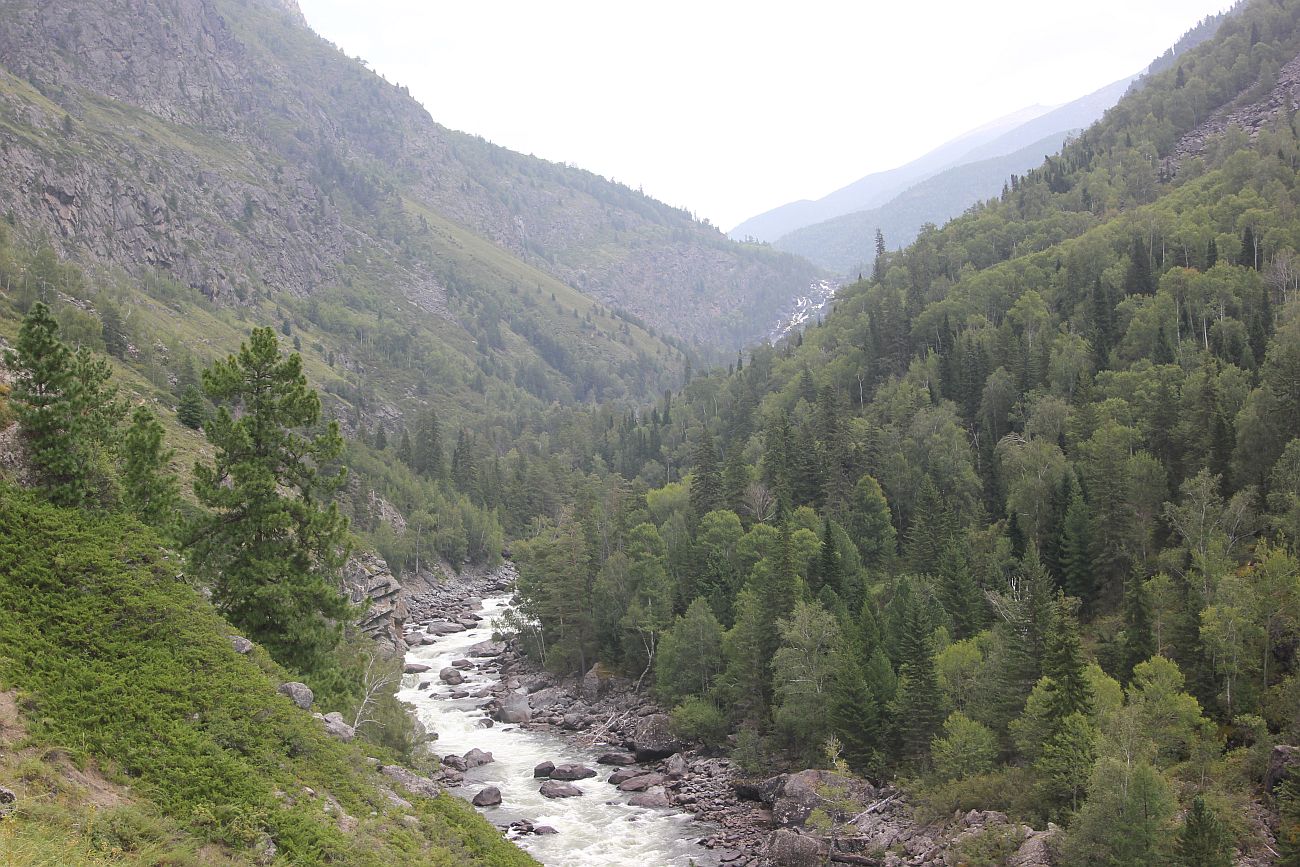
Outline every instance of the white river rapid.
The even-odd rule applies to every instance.
[[[690,815],[673,809],[636,808],[626,804],[627,795],[605,781],[614,768],[594,763],[601,751],[576,746],[556,734],[500,723],[486,729],[476,725],[487,716],[481,706],[487,698],[451,699],[452,690],[476,693],[497,680],[498,673],[477,668],[464,671],[465,683],[455,688],[439,681],[438,671],[466,655],[471,646],[491,638],[496,620],[509,605],[506,597],[486,598],[479,614],[483,619],[476,628],[439,638],[435,643],[410,649],[405,661],[430,665],[430,672],[405,676],[399,698],[415,707],[420,720],[439,736],[434,746],[439,755],[463,754],[474,747],[493,753],[494,762],[466,771],[464,785],[454,793],[469,799],[486,786],[495,786],[501,791],[502,805],[480,810],[489,821],[501,827],[521,818],[557,829],[555,835],[525,835],[515,842],[548,867],[657,867],[717,864],[716,856],[696,842],[709,834],[714,826],[693,822]],[[584,792],[583,796],[551,800],[538,793],[541,781],[533,778],[533,767],[547,759],[557,764],[580,763],[597,770],[599,776],[574,782]],[[421,681],[433,681],[430,689],[418,690]]]

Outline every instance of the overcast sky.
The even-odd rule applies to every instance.
[[[407,85],[437,121],[519,151],[587,168],[685,208],[725,229],[791,199],[817,198],[870,172],[897,166],[975,126],[1030,105],[1063,103],[1140,70],[1205,15],[1228,7],[1226,0],[1024,0],[873,2],[806,0],[776,4],[664,0],[645,3],[502,0],[298,0],[312,28],[392,81]]]

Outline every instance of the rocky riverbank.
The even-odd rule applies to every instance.
[[[665,710],[634,689],[633,681],[595,666],[582,677],[558,678],[541,670],[511,642],[488,640],[470,646],[464,657],[437,671],[415,663],[407,672],[421,674],[420,689],[446,683],[453,698],[477,698],[489,714],[481,725],[513,725],[528,731],[548,732],[599,755],[592,767],[543,762],[533,771],[546,798],[564,798],[582,794],[576,782],[595,777],[614,785],[617,796],[633,806],[673,808],[693,815],[707,831],[700,841],[715,862],[736,867],[837,863],[883,865],[959,864],[972,849],[1004,851],[1007,865],[1038,867],[1050,864],[1049,842],[1057,829],[1039,831],[1013,823],[1000,813],[975,811],[925,826],[915,822],[903,791],[826,771],[812,770],[754,778],[726,758],[695,749],[674,737]],[[483,599],[509,594],[516,576],[510,564],[489,572],[469,574],[441,584],[427,583],[405,599],[411,623],[404,641],[413,648],[480,625]],[[462,756],[446,756],[434,780],[448,787],[460,785],[464,772],[485,755],[473,750]],[[491,685],[458,690],[469,671],[491,674]],[[518,820],[502,828],[512,834],[539,833]],[[481,806],[495,806],[500,794],[486,790],[477,794]]]

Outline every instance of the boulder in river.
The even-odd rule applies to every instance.
[[[665,790],[661,787],[656,787],[647,791],[633,795],[628,801],[629,805],[637,807],[656,808],[666,808],[671,806]]]
[[[670,716],[662,713],[655,713],[647,716],[641,720],[631,745],[638,761],[654,761],[667,758],[680,750],[681,744],[672,733]]]
[[[636,758],[632,753],[619,752],[603,754],[596,759],[597,763],[602,765],[625,766],[636,764]]]
[[[463,758],[467,768],[474,768],[494,762],[493,753],[483,751],[477,748],[474,748],[465,753]]]
[[[549,775],[551,779],[555,780],[568,781],[591,778],[597,775],[596,771],[580,764],[563,764],[554,768]]]
[[[534,778],[549,778],[552,772],[556,767],[554,762],[547,760],[535,766],[533,773]]]
[[[473,798],[471,802],[474,806],[481,807],[495,806],[501,804],[502,798],[500,791],[497,787],[489,786],[477,793]]]
[[[531,709],[526,695],[512,694],[503,698],[495,715],[498,721],[508,723],[524,723],[531,721]]]
[[[612,773],[608,779],[609,784],[617,786],[627,781],[643,775],[647,772],[641,768],[622,768]]]
[[[473,668],[474,664],[470,659],[459,659],[453,660],[451,664],[454,668],[465,670]]]
[[[571,783],[552,780],[546,780],[541,785],[539,791],[545,797],[553,799],[581,796],[583,791]]]
[[[670,778],[679,779],[685,776],[688,770],[688,765],[684,757],[679,753],[670,757],[665,764],[665,772]]]
[[[414,674],[423,673],[431,670],[431,665],[420,663],[409,662],[404,665],[404,674]]]
[[[314,699],[314,695],[311,689],[301,682],[287,682],[281,684],[278,689],[279,693],[287,696],[300,708],[306,710],[312,706]]]
[[[439,673],[439,678],[445,683],[451,685],[461,685],[464,681],[464,676],[459,669],[449,666],[441,669]]]
[[[467,652],[470,658],[488,658],[501,655],[505,650],[505,644],[499,641],[485,640],[470,647]]]
[[[443,636],[465,631],[465,627],[457,623],[441,621],[435,621],[428,624],[425,629],[427,634],[433,636]]]
[[[664,775],[657,773],[644,773],[618,784],[618,790],[628,792],[643,792],[653,787],[662,786],[665,781]]]
[[[442,766],[463,772],[468,769],[468,765],[465,759],[460,756],[452,754],[442,758]]]

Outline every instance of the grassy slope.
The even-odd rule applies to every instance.
[[[233,630],[178,575],[149,532],[123,518],[96,517],[43,505],[30,495],[0,485],[0,620],[0,681],[20,693],[29,733],[24,746],[57,748],[78,762],[99,765],[111,781],[128,787],[142,831],[103,834],[80,822],[62,823],[44,805],[39,772],[25,774],[36,781],[19,786],[23,809],[1,838],[12,852],[37,852],[43,844],[74,853],[121,848],[123,836],[136,839],[132,846],[193,853],[206,846],[201,862],[246,861],[269,837],[283,863],[524,865],[534,862],[506,842],[467,805],[446,795],[433,800],[404,794],[413,807],[395,806],[362,750],[329,739],[311,717],[274,692],[279,672],[259,650],[246,657],[234,653],[226,636]],[[358,822],[354,833],[344,833],[329,812],[331,799]],[[48,863],[36,855],[24,863]]]

